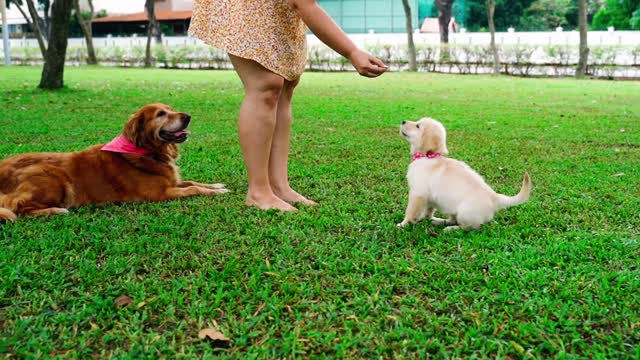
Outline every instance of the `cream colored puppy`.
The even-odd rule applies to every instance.
[[[516,196],[510,197],[494,192],[480,175],[463,162],[445,157],[448,153],[445,127],[439,122],[430,118],[424,118],[417,122],[403,121],[400,131],[411,145],[412,161],[409,167],[407,176],[409,187],[409,200],[404,220],[397,226],[404,226],[410,223],[415,223],[424,218],[430,219],[434,225],[446,225],[445,231],[459,229],[477,229],[482,225],[490,221],[498,210],[523,203],[529,198],[532,185],[529,175],[525,172],[522,188]],[[433,217],[435,210],[450,216],[447,220]]]

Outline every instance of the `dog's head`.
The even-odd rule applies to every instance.
[[[126,124],[123,133],[125,137],[139,147],[154,150],[159,149],[169,144],[181,143],[186,141],[190,132],[187,129],[191,119],[190,114],[179,112],[175,112],[170,106],[159,103],[145,105],[133,115]]]
[[[416,122],[408,121],[403,121],[400,130],[401,135],[411,144],[412,152],[426,153],[430,152],[439,153],[443,155],[449,154],[446,143],[446,131],[443,125],[439,122],[430,118],[424,118]]]

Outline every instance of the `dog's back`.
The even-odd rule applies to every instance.
[[[38,208],[43,204],[55,204],[59,206],[64,206],[66,196],[73,192],[70,182],[72,175],[69,170],[74,159],[79,153],[28,153],[15,156],[0,162],[0,219],[14,221],[17,213],[24,213]]]

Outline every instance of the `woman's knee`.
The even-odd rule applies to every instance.
[[[276,106],[285,86],[285,81],[281,76],[274,74],[270,74],[255,81],[251,88],[247,89],[247,95],[252,97],[264,104],[271,107],[275,107]]]

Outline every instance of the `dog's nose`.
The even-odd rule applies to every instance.
[[[406,124],[406,121],[402,121],[402,125]]]
[[[186,127],[187,124],[188,125],[191,119],[191,116],[188,114],[184,114],[182,117],[182,121]]]

